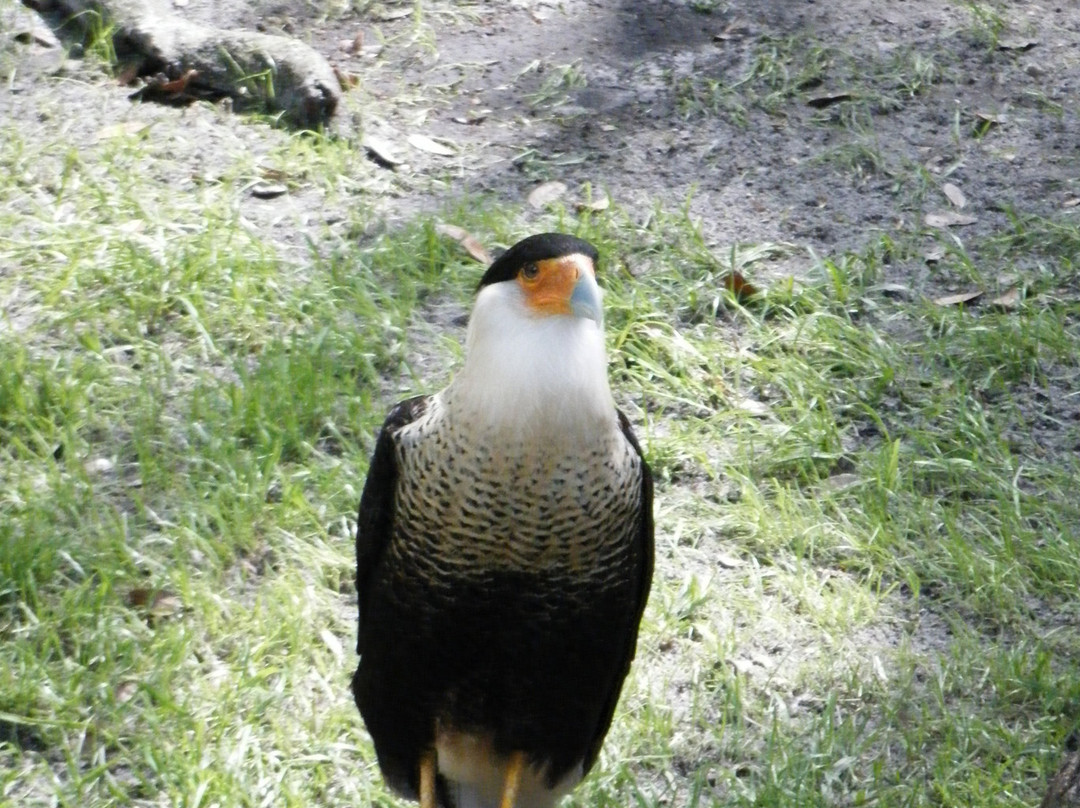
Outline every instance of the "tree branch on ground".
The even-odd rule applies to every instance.
[[[333,69],[313,48],[293,38],[240,30],[225,30],[195,23],[177,16],[157,0],[23,0],[38,12],[74,22],[84,33],[93,29],[110,30],[118,57],[134,61],[138,75],[164,75],[149,90],[165,88],[180,80],[183,91],[230,97],[240,108],[261,108],[271,112],[282,112],[289,123],[303,127],[315,127],[329,122],[339,102],[342,89]]]

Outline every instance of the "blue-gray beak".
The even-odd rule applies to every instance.
[[[572,312],[576,316],[593,320],[602,328],[603,324],[602,292],[593,275],[587,271],[582,273],[575,285],[570,298],[570,304]]]

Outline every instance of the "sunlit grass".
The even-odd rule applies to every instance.
[[[601,764],[568,805],[1033,805],[1060,740],[1080,713],[1077,534],[1080,307],[1075,290],[1076,221],[1015,217],[1013,230],[946,254],[938,276],[987,285],[1016,270],[1032,291],[1016,309],[950,308],[881,294],[886,263],[906,248],[882,238],[855,255],[801,258],[802,277],[786,282],[768,274],[774,260],[800,255],[792,245],[738,245],[712,250],[685,212],[656,210],[644,221],[616,208],[593,216],[558,210],[538,221],[478,198],[443,213],[493,248],[540,228],[570,229],[600,246],[615,397],[635,424],[657,477],[658,568],[636,665]],[[261,169],[244,156],[217,181],[176,188],[139,168],[158,145],[136,138],[74,155],[2,132],[0,190],[0,805],[392,805],[346,685],[353,666],[352,538],[356,507],[375,431],[394,400],[443,385],[462,354],[454,342],[481,270],[425,216],[377,236],[361,204],[309,245],[269,238],[243,217],[239,196]],[[272,168],[330,195],[346,196],[364,169],[338,140],[287,140],[267,158]],[[763,288],[758,298],[738,303],[722,281],[733,266]]]

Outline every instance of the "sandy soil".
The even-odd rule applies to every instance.
[[[925,259],[939,242],[970,242],[1006,226],[1013,212],[1047,215],[1076,207],[1080,192],[1080,3],[1071,1],[1003,3],[992,15],[960,0],[763,0],[579,0],[452,4],[443,1],[374,4],[288,0],[189,0],[175,12],[218,25],[288,33],[308,41],[360,84],[349,92],[336,131],[362,151],[364,140],[378,152],[350,179],[354,194],[328,197],[318,185],[295,181],[287,194],[267,200],[245,192],[238,201],[244,221],[302,261],[308,242],[336,226],[347,204],[370,205],[386,227],[484,191],[519,206],[539,184],[555,180],[567,184],[565,200],[608,197],[643,221],[657,204],[688,209],[711,247],[774,241],[788,245],[767,271],[797,275],[812,264],[807,256],[861,249],[887,236],[919,243],[924,255],[890,264],[888,281],[925,295],[955,291],[957,280]],[[16,121],[27,137],[62,138],[74,148],[98,141],[116,123],[143,123],[168,144],[173,161],[152,168],[181,189],[211,179],[241,155],[257,163],[292,135],[209,105],[178,108],[130,103],[127,89],[90,64],[33,41],[19,45],[21,64],[0,94],[0,115]],[[926,623],[908,639],[923,651],[942,645],[947,626]],[[0,38],[33,23],[9,9],[0,21]],[[448,153],[435,154],[415,136],[434,138]],[[872,641],[887,647],[897,641],[892,633]],[[954,216],[951,226],[932,218],[934,214]]]
[[[359,12],[335,3],[188,0],[174,11],[202,22],[291,34],[309,41],[343,71],[359,78],[337,126],[345,136],[369,138],[402,164],[365,180],[364,197],[392,221],[484,189],[517,204],[542,180],[562,180],[573,199],[586,186],[645,216],[656,200],[673,207],[688,205],[710,244],[782,242],[828,254],[862,247],[883,233],[941,232],[924,224],[926,213],[957,210],[940,191],[946,181],[962,190],[965,214],[978,222],[950,232],[963,238],[1002,227],[1010,210],[1047,214],[1080,197],[1077,133],[1080,90],[1080,7],[1072,3],[1011,3],[988,17],[966,3],[919,0],[884,4],[853,0],[769,0],[765,2],[569,0],[469,5],[436,3],[364,6]],[[60,125],[75,144],[90,140],[111,121],[147,118],[161,130],[174,122],[199,135],[176,145],[177,164],[212,168],[239,150],[257,154],[280,142],[287,133],[248,125],[208,109],[131,109],[127,89],[74,59],[62,64],[57,50],[26,44],[24,65],[0,100],[0,110],[46,135]],[[276,221],[284,214],[324,213],[319,196],[300,189],[281,202],[252,204],[255,220]],[[438,156],[408,143],[413,134],[436,138],[454,153]],[[921,283],[926,266],[897,267],[904,282]]]

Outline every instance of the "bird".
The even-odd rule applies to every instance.
[[[378,435],[361,496],[356,538],[359,660],[351,690],[373,744],[379,768],[390,790],[427,808],[548,808],[578,785],[596,761],[633,659],[654,568],[653,476],[628,420],[615,405],[608,380],[596,246],[565,233],[539,233],[517,242],[492,262],[480,279],[468,322],[463,364],[441,392],[406,399],[391,409]]]

